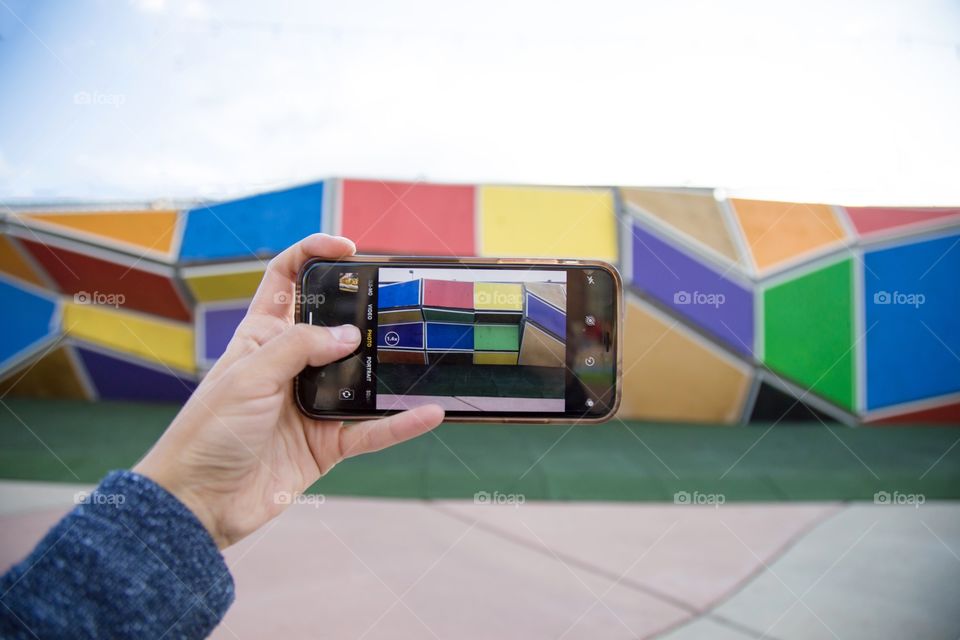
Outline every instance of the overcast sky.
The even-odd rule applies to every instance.
[[[0,198],[150,198],[234,195],[336,175],[474,182],[717,186],[752,195],[859,203],[960,204],[960,0],[697,1],[455,2],[450,0],[389,2],[209,2],[201,0],[79,1],[0,0]]]

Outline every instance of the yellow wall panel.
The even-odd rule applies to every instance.
[[[613,194],[609,189],[548,188],[526,187],[487,186],[480,188],[481,255],[499,256],[570,257],[615,260],[617,255],[616,223]]]
[[[0,271],[11,275],[27,282],[46,288],[47,285],[35,267],[27,261],[21,251],[13,244],[15,241],[6,235],[0,235]]]
[[[193,327],[169,321],[155,320],[142,315],[96,305],[75,304],[71,302],[64,307],[63,326],[65,334],[147,360],[160,363],[184,372],[192,373],[196,371]]]
[[[738,219],[757,268],[761,271],[802,255],[845,240],[846,235],[831,207],[827,205],[736,199],[731,199],[731,204]]]
[[[623,392],[620,417],[660,421],[732,424],[739,420],[751,381],[747,365],[739,365],[711,350],[695,338],[636,301],[629,300],[627,304],[626,323],[624,327]]]
[[[518,361],[518,352],[475,352],[473,362],[478,365],[517,365]]]
[[[705,245],[732,261],[739,261],[739,256],[719,205],[712,194],[687,193],[634,188],[622,188],[620,192],[624,202],[631,204]]]
[[[476,310],[522,311],[523,305],[522,284],[492,283],[479,283],[474,284],[474,305]]]
[[[199,302],[207,302],[248,298],[252,298],[263,276],[264,271],[262,268],[257,270],[218,274],[189,276],[184,278],[186,285],[195,299]]]
[[[566,285],[551,283],[530,282],[532,283],[525,283],[526,290],[562,310],[566,310]]]
[[[73,361],[69,356],[66,347],[58,347],[37,361],[30,361],[8,374],[0,383],[0,396],[10,395],[31,397],[54,398],[88,399],[87,392],[81,382]]]
[[[23,214],[23,218],[28,221],[32,220],[55,226],[64,230],[90,234],[132,245],[143,249],[166,253],[172,252],[178,217],[177,211],[169,210],[136,210],[132,211],[105,211],[70,213],[51,212]]]
[[[525,323],[521,343],[518,364],[533,366],[560,367],[566,366],[566,344],[554,338],[531,323]]]

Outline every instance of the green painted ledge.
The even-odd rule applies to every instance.
[[[345,461],[311,489],[325,494],[427,498],[471,498],[478,491],[524,494],[526,500],[672,501],[675,491],[722,493],[727,500],[872,500],[875,491],[922,493],[928,499],[960,499],[960,445],[951,449],[960,437],[960,429],[923,426],[868,428],[826,427],[820,424],[780,424],[767,432],[767,426],[727,427],[614,422],[599,426],[536,426],[449,424],[430,434],[390,450]],[[95,403],[7,398],[0,407],[0,478],[93,483],[109,469],[131,466],[155,440],[176,413],[176,406],[126,403]]]

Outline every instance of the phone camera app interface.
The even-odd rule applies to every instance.
[[[378,272],[376,357],[377,361],[376,409],[398,410],[429,403],[438,403],[448,411],[561,413],[565,410],[566,358],[566,271],[560,270],[433,268],[380,268]]]

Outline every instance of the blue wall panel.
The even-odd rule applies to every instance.
[[[192,261],[259,256],[271,256],[310,234],[321,230],[324,183],[316,183],[308,185],[195,208],[187,212],[187,220],[180,253],[181,261]]]
[[[867,409],[874,409],[919,399],[960,391],[960,258],[960,234],[868,252],[864,256]]]
[[[378,296],[377,303],[378,309],[383,309],[418,306],[420,303],[420,297],[421,279],[406,282],[387,284],[380,284],[378,288]]]
[[[12,363],[17,355],[43,339],[55,334],[58,330],[57,324],[56,303],[51,299],[37,294],[0,278],[0,308],[3,314],[3,329],[0,333],[0,370]]]
[[[405,323],[407,324],[379,325],[377,331],[377,346],[395,349],[424,349],[424,323]]]
[[[465,350],[472,351],[474,347],[474,341],[473,332],[475,326],[468,324],[427,323],[427,348],[431,350]]]

